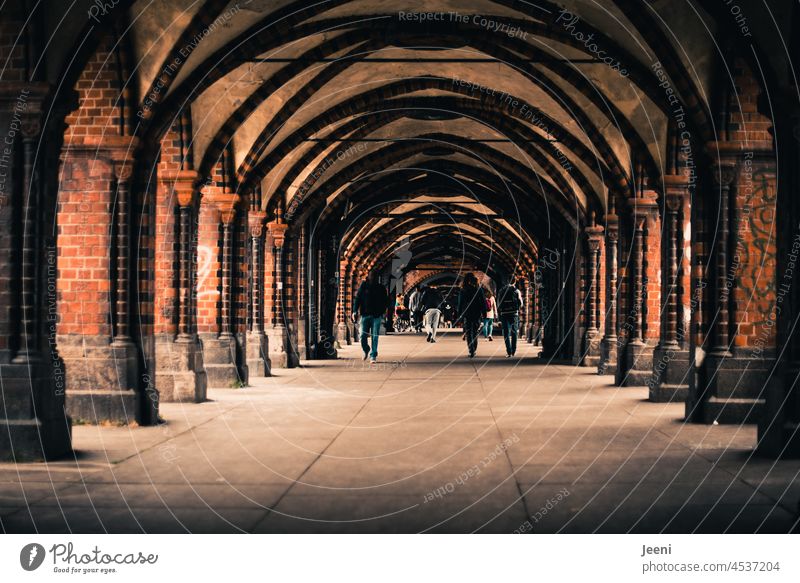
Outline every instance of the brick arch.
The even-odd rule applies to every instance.
[[[430,148],[430,143],[416,141],[412,143],[398,143],[373,153],[348,166],[328,180],[323,186],[308,193],[299,191],[292,200],[287,210],[287,218],[290,224],[290,228],[294,228],[318,205],[339,188],[352,181],[365,172],[369,172],[374,168],[383,168]],[[577,220],[569,212],[569,200],[564,200],[562,194],[546,182],[539,181],[534,173],[522,164],[498,153],[492,149],[469,143],[465,140],[453,139],[449,136],[434,135],[419,137],[423,139],[435,140],[439,137],[444,137],[446,142],[461,148],[472,148],[466,153],[476,156],[475,151],[490,164],[528,186],[535,192],[538,185],[543,186],[549,196],[543,196],[538,192],[546,202],[552,200],[555,207],[565,220],[574,226]],[[296,214],[300,208],[303,214]]]
[[[452,227],[437,226],[430,229],[408,235],[412,245],[418,242],[434,240],[454,240],[463,239],[470,242],[470,248],[483,251],[488,254],[497,257],[500,262],[512,271],[519,262],[519,258],[514,256],[502,243],[509,241],[505,236],[492,234],[502,244],[496,244],[467,230],[456,235]],[[378,265],[387,260],[387,255],[393,251],[393,245],[398,237],[387,236],[378,239],[367,249],[353,258],[353,262],[360,263],[364,262],[371,266]],[[529,267],[533,266],[533,261],[524,251],[521,245],[517,244],[523,252],[522,256]],[[485,235],[487,230],[485,225],[474,223],[468,223],[471,227],[476,228]],[[401,225],[398,229],[401,236],[407,232]]]
[[[457,278],[457,273],[447,269],[442,269],[438,270],[435,270],[431,273],[425,273],[414,270],[416,272],[414,277],[405,282],[404,294],[407,294],[416,287],[428,284],[444,276],[452,276],[454,279]]]
[[[558,152],[552,144],[522,123],[509,116],[495,104],[464,98],[429,97],[425,98],[411,97],[388,100],[378,100],[380,91],[376,90],[372,95],[376,98],[370,111],[355,113],[352,107],[337,107],[317,117],[314,121],[299,129],[260,162],[254,170],[254,174],[242,180],[259,182],[266,170],[272,168],[302,142],[304,136],[313,134],[343,118],[352,115],[357,116],[335,131],[340,134],[354,132],[350,137],[355,140],[366,136],[375,128],[404,116],[406,109],[423,110],[450,110],[457,111],[492,129],[502,127],[504,134],[519,142],[520,148],[547,169],[549,174],[557,179],[561,172],[551,160],[557,160]],[[619,163],[608,165],[609,159],[600,159],[579,140],[566,131],[553,130],[554,135],[570,150],[583,160],[596,160],[598,177],[612,182],[620,192],[629,192],[628,178],[621,173]],[[288,187],[328,146],[324,143],[317,143],[296,161],[277,185],[271,189],[275,193],[285,192]],[[582,171],[570,164],[569,172],[587,195],[591,207],[598,212],[602,212],[603,202]],[[318,173],[324,161],[308,174]],[[308,179],[301,188],[311,187]],[[360,106],[359,100],[355,105]],[[528,142],[535,141],[535,145]]]
[[[441,234],[451,234],[455,226],[438,226],[411,234],[410,231],[427,224],[424,220],[418,219],[402,223],[378,237],[365,246],[358,246],[354,253],[345,252],[345,259],[355,263],[360,263],[366,258],[370,257],[377,258],[393,251],[393,246],[397,240],[405,235],[418,238],[435,237]],[[522,262],[527,268],[532,269],[535,264],[532,250],[527,249],[521,240],[515,241],[511,236],[496,229],[491,229],[483,222],[472,220],[465,220],[460,223],[476,229],[486,237],[485,246],[491,246],[493,254],[500,255],[507,258],[509,264]],[[520,254],[516,256],[511,254],[511,249],[518,249]],[[476,236],[470,231],[465,233],[471,238]]]
[[[488,256],[497,257],[497,262],[510,273],[515,273],[516,264],[499,255],[491,255],[491,251],[486,249],[481,239],[463,238],[452,236],[446,236],[440,232],[434,242],[428,237],[422,237],[416,248],[419,261],[437,258],[438,247],[444,242],[453,243],[457,253],[462,253],[462,258],[453,259],[456,263],[466,258],[475,262],[470,265],[476,269],[489,269]],[[376,268],[381,270],[389,259],[385,257],[374,257],[364,264],[367,271]]]
[[[296,5],[303,5],[298,2],[279,11],[281,22],[296,24],[288,33],[280,33],[273,29],[265,34],[263,22],[257,23],[242,33],[226,46],[219,49],[187,75],[183,83],[172,91],[163,101],[163,113],[166,119],[174,116],[174,111],[184,105],[192,94],[200,93],[244,61],[282,45],[295,41],[306,36],[353,24],[348,17],[321,19],[311,23],[297,24],[306,18],[311,9],[297,10]],[[588,33],[592,33],[625,62],[631,77],[658,104],[662,103],[654,77],[637,59],[612,39],[587,23],[583,23]],[[585,51],[586,47],[570,35],[554,26],[521,19],[504,18],[528,33],[565,44],[579,50]],[[446,35],[448,31],[435,25],[429,34]],[[494,0],[501,4],[519,10],[519,6],[506,1]],[[559,8],[553,3],[545,2],[554,12]],[[341,3],[326,4],[326,10]],[[521,49],[512,42],[510,46],[515,50]],[[384,31],[376,31],[373,35],[384,35]],[[481,35],[484,31],[477,30],[474,35]],[[455,32],[463,39],[463,31]],[[499,39],[503,44],[510,41],[505,39]],[[156,133],[163,131],[156,127]]]
[[[448,99],[441,97],[419,97],[396,99],[406,94],[428,89],[435,89],[466,97],[470,95],[468,88],[453,84],[453,79],[433,77],[419,77],[392,82],[353,97],[321,114],[295,131],[263,159],[255,162],[275,129],[268,126],[256,141],[239,169],[239,179],[243,182],[259,182],[280,159],[285,157],[300,144],[305,136],[313,135],[344,119],[355,116],[360,119],[366,112],[372,115],[392,115],[385,111],[387,102],[398,109],[415,108],[450,109],[471,114],[472,118],[493,128],[502,127],[501,133],[506,134],[507,120],[514,119],[524,120],[521,110],[523,103],[541,119],[555,138],[578,157],[584,159],[594,159],[598,156],[586,147],[580,140],[551,117],[536,107],[519,98],[520,108],[511,110],[504,108],[502,102],[492,96],[483,96],[479,99]],[[600,169],[601,173],[605,171],[620,192],[630,192],[631,182],[623,166],[598,128],[592,124],[586,127],[587,136],[599,152],[604,165]],[[528,139],[535,137],[536,133],[522,123],[516,123],[511,128]],[[291,181],[290,177],[283,180],[274,190],[282,193]],[[307,161],[313,160],[310,153],[320,154],[324,148],[317,146],[302,158]],[[554,151],[551,145],[543,148],[552,156]],[[653,161],[649,167],[656,167]]]
[[[340,72],[352,65],[353,61],[344,60],[331,64],[323,70],[288,102],[283,106],[278,114],[271,120],[240,170],[240,174],[255,164],[268,140],[283,123],[317,90]],[[201,171],[219,154],[220,147],[234,134],[238,127],[274,87],[282,84],[304,69],[299,65],[290,71],[288,67],[263,83],[228,119],[215,137],[205,155]],[[608,122],[616,124],[634,147],[646,152],[646,147],[641,137],[615,105],[573,70],[562,64],[549,67],[553,72],[566,79],[586,98],[602,112],[607,109],[611,112],[607,117]],[[603,136],[596,126],[569,95],[556,85],[543,82],[538,76],[514,66],[517,70],[551,96],[576,118],[580,126],[587,129],[593,142],[602,143],[598,138]],[[345,40],[354,37],[354,42],[370,39],[370,34],[367,30],[363,35],[351,32],[322,44],[328,51],[316,46],[307,52],[310,59],[326,56],[340,50],[346,45]],[[498,57],[511,64],[518,57],[514,54],[495,43],[490,43],[483,37],[471,38],[473,48]],[[373,40],[353,50],[352,54],[361,54],[387,46],[385,40],[381,44]],[[515,49],[525,54],[526,43],[509,40],[510,44],[516,42]],[[654,160],[648,159],[648,167],[652,175],[657,173],[657,166]],[[544,55],[541,51],[536,50],[533,58]]]
[[[412,168],[403,168],[397,173],[393,173],[349,193],[352,200],[358,200],[358,206],[347,209],[348,216],[356,216],[352,221],[348,222],[336,212],[340,207],[328,206],[319,217],[319,223],[334,221],[340,223],[339,232],[343,242],[347,240],[347,233],[351,231],[355,235],[354,224],[369,218],[366,212],[359,214],[358,208],[383,204],[391,206],[401,205],[410,192],[404,183],[397,184],[396,175],[401,173],[406,181],[414,181],[414,188],[427,194],[444,195],[454,192],[456,188],[449,189],[446,183],[451,175],[456,173],[473,179],[466,188],[486,206],[498,213],[515,215],[520,227],[520,231],[540,231],[546,228],[540,224],[541,215],[530,211],[526,206],[507,203],[501,193],[504,186],[497,178],[489,172],[470,165],[453,162],[446,164],[438,162],[435,164]],[[528,243],[534,250],[538,244],[525,233]],[[518,193],[522,198],[526,193]],[[426,173],[430,175],[420,179]]]

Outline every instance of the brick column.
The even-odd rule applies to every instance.
[[[700,415],[693,417],[706,423],[757,423],[765,402],[765,389],[774,375],[774,366],[778,349],[775,335],[778,305],[777,301],[775,229],[776,203],[776,170],[771,141],[742,141],[714,143],[714,147],[720,154],[720,164],[711,171],[719,198],[719,219],[714,237],[713,288],[710,293],[714,301],[711,317],[717,319],[712,334],[712,347],[704,361],[704,381],[696,397],[702,402],[694,408],[700,410]]]
[[[353,286],[352,263],[348,256],[345,260],[346,269],[344,279],[342,283],[343,287],[343,309],[344,313],[343,317],[346,328],[346,342],[349,346],[353,344],[353,323],[351,318],[353,301]]]
[[[778,325],[778,344],[784,348],[774,374],[766,386],[766,402],[758,426],[758,453],[763,456],[795,459],[800,457],[800,387],[796,381],[800,376],[800,331],[794,325],[800,315],[800,195],[800,139],[780,141],[781,147],[779,152],[778,199],[775,203],[782,211],[777,218],[778,251],[777,256],[777,294],[774,314]],[[784,104],[787,110],[785,117],[775,123],[780,132],[780,128],[793,133],[793,137],[800,137],[800,106],[796,103]],[[795,44],[800,44],[800,35]]]
[[[125,136],[108,135],[69,138],[62,152],[63,171],[59,194],[59,227],[58,246],[61,257],[59,272],[59,321],[57,341],[60,354],[64,360],[67,410],[74,419],[92,423],[127,423],[138,419],[141,404],[136,349],[128,334],[129,247],[127,220],[131,156],[136,147],[137,139]]]
[[[730,242],[730,197],[731,187],[737,170],[735,161],[731,160],[725,162],[715,167],[712,173],[719,188],[719,221],[715,236],[716,243],[714,247],[715,318],[712,349],[710,355],[717,358],[731,357],[731,347],[730,332],[731,324],[730,311],[731,285],[728,284],[731,274],[730,256],[729,252]]]
[[[232,332],[231,322],[232,284],[232,268],[233,220],[236,214],[235,207],[239,200],[239,196],[229,192],[212,191],[204,195],[208,204],[214,206],[217,212],[216,241],[208,240],[215,245],[211,251],[215,258],[219,257],[220,277],[217,283],[218,302],[214,326],[207,331],[200,334],[204,355],[204,364],[208,379],[208,386],[214,388],[234,388],[247,382],[246,374],[241,375],[237,366],[237,344]],[[209,219],[214,216],[208,213]]]
[[[603,241],[603,227],[595,224],[594,214],[592,214],[590,225],[585,229],[588,250],[586,276],[586,290],[587,294],[585,310],[586,314],[586,329],[583,341],[583,352],[582,365],[596,367],[600,361],[600,339],[599,324],[600,320],[599,295],[600,260]]]
[[[34,182],[34,168],[35,150],[42,131],[38,116],[28,115],[21,126],[23,161],[23,176],[22,185],[26,202],[22,215],[21,268],[20,277],[21,281],[19,303],[21,317],[19,327],[19,348],[12,362],[16,364],[39,363],[42,358],[39,348],[39,320],[37,312],[38,264],[39,223],[40,201],[39,184]]]
[[[688,260],[684,236],[684,215],[689,194],[689,177],[682,175],[665,175],[664,179],[665,189],[665,225],[662,252],[665,275],[662,288],[662,309],[661,338],[654,352],[654,364],[653,375],[649,384],[649,400],[656,402],[676,402],[685,401],[688,395],[690,368],[690,362],[686,329],[683,320],[684,309],[688,309],[688,290],[684,286],[686,280],[683,276],[688,268]]]
[[[262,250],[264,246],[264,226],[266,213],[262,211],[250,211],[248,215],[248,221],[252,262],[250,282],[250,291],[251,315],[247,335],[247,355],[248,371],[251,376],[262,377],[271,376],[271,366],[269,355],[268,339],[265,333],[263,303],[264,291],[264,264],[262,256]]]
[[[307,255],[306,244],[307,240],[306,233],[306,226],[305,224],[300,228],[296,243],[297,247],[297,355],[298,360],[307,359],[307,317],[308,309],[307,298],[308,290]]]
[[[606,217],[605,242],[606,247],[605,276],[605,294],[606,302],[605,327],[600,349],[600,359],[598,365],[598,374],[615,374],[618,366],[618,314],[617,310],[618,288],[618,258],[619,236],[619,218],[615,212],[614,195],[610,193],[609,212]]]
[[[44,194],[32,146],[49,137],[42,134],[42,106],[50,89],[46,84],[4,81],[0,90],[0,127],[9,129],[14,115],[22,119],[16,137],[9,131],[7,141],[0,145],[0,460],[18,462],[57,458],[71,451],[71,422],[64,409],[64,367],[56,349],[55,325],[57,250],[46,244],[46,231],[42,222]],[[15,164],[21,146],[23,150],[23,168]]]
[[[270,321],[271,325],[267,327],[266,334],[268,338],[270,361],[273,367],[288,368],[292,365],[292,361],[288,333],[284,320],[283,303],[283,247],[288,226],[279,219],[267,223],[267,251],[265,255],[265,271],[271,275],[266,280],[265,292],[269,298],[270,314]]]
[[[633,230],[632,269],[628,279],[631,284],[630,327],[629,341],[625,344],[623,386],[638,386],[647,385],[652,377],[653,365],[653,351],[658,340],[660,296],[660,254],[658,242],[661,235],[658,218],[658,205],[656,192],[649,190],[642,190],[642,196],[629,199],[633,216]]]
[[[167,267],[162,281],[157,274],[158,285],[173,285],[177,281],[177,330],[172,324],[168,329],[156,332],[155,343],[156,364],[155,381],[160,400],[166,402],[203,402],[207,397],[207,377],[204,365],[202,347],[192,325],[193,302],[192,283],[192,251],[194,234],[192,217],[195,204],[195,185],[197,172],[189,170],[161,172],[159,178],[168,211],[165,221],[174,221],[174,228],[170,230],[177,235],[178,269],[177,278],[170,269],[174,262]],[[172,211],[177,202],[177,219]]]
[[[335,285],[336,277],[338,273],[338,265],[336,261],[336,250],[337,242],[335,238],[325,237],[323,245],[318,252],[319,279],[318,283],[321,299],[318,314],[319,323],[318,330],[318,339],[314,355],[316,359],[334,359],[338,357],[335,338],[336,314],[338,291]]]
[[[347,293],[347,287],[346,283],[347,277],[347,261],[342,259],[339,263],[339,269],[337,275],[338,287],[337,316],[337,331],[336,340],[339,347],[348,343],[348,331],[346,322],[347,316],[347,303],[346,299]]]
[[[536,326],[535,317],[535,304],[536,300],[535,293],[535,282],[536,280],[535,273],[531,273],[527,280],[525,304],[526,320],[528,323],[526,333],[526,339],[527,343],[533,343],[534,339]]]

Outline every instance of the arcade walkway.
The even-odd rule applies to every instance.
[[[459,333],[451,333],[432,346],[421,336],[382,337],[379,365],[363,366],[357,346],[344,347],[339,361],[307,363],[303,369],[285,370],[246,389],[214,390],[205,404],[162,404],[163,426],[138,428],[75,426],[76,459],[52,464],[0,465],[0,520],[7,532],[195,532],[395,531],[581,532],[672,531],[789,532],[800,493],[795,464],[750,458],[756,434],[755,427],[685,425],[679,420],[684,404],[648,404],[646,388],[612,388],[610,377],[599,377],[589,369],[539,363],[530,344],[521,344],[520,359],[504,359],[502,341],[480,342],[478,359],[467,360]]]

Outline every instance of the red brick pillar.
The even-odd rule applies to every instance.
[[[622,386],[640,386],[649,384],[653,370],[653,351],[658,341],[660,325],[660,272],[661,268],[660,245],[661,232],[656,191],[643,190],[640,196],[629,199],[633,220],[632,268],[629,277],[632,288],[631,295],[629,340],[625,347],[625,367]]]
[[[307,358],[307,318],[308,306],[307,302],[308,286],[308,270],[306,242],[307,242],[306,229],[305,223],[301,228],[296,242],[297,248],[296,258],[297,264],[297,354],[298,360]]]
[[[348,254],[344,260],[345,266],[345,274],[342,282],[343,288],[343,301],[344,321],[346,328],[346,343],[350,346],[353,342],[353,323],[351,318],[353,302],[353,282],[352,263]]]
[[[247,335],[247,360],[249,375],[259,377],[266,377],[271,376],[271,364],[269,358],[268,340],[265,333],[264,318],[264,264],[262,253],[264,246],[264,225],[266,217],[266,212],[251,210],[248,215],[248,223],[250,239],[250,247],[252,271],[250,279],[250,293],[251,315]]]
[[[543,266],[539,261],[535,270],[531,283],[532,303],[531,307],[532,319],[532,343],[536,346],[541,346],[542,334],[543,333],[541,308],[542,304],[543,282],[542,276],[543,274]]]
[[[338,348],[347,343],[348,332],[346,322],[347,316],[347,307],[346,303],[347,291],[347,287],[346,283],[347,277],[347,261],[343,259],[339,263],[339,269],[337,275],[337,288],[338,292],[337,311],[337,334],[336,339]]]
[[[206,399],[207,379],[204,366],[202,347],[192,325],[193,304],[194,296],[192,292],[192,251],[194,235],[193,214],[197,173],[191,170],[161,171],[159,175],[160,189],[157,213],[162,213],[164,217],[157,217],[158,230],[156,234],[156,291],[165,297],[161,311],[156,314],[157,320],[161,320],[161,325],[156,327],[155,350],[156,357],[155,380],[160,400],[167,402],[201,402]],[[178,273],[174,272],[176,250]]]
[[[66,368],[67,410],[73,418],[92,423],[108,422],[125,423],[136,420],[140,407],[136,349],[128,334],[129,244],[127,221],[131,156],[136,147],[136,138],[108,135],[104,136],[71,137],[62,152],[62,179],[59,195],[58,221],[59,225],[58,247],[61,254],[59,270],[59,308],[58,347]]]
[[[235,194],[211,189],[202,197],[199,241],[202,253],[206,256],[202,283],[198,281],[198,325],[203,348],[204,362],[209,388],[233,388],[247,382],[237,367],[237,344],[232,332],[232,266],[233,220],[239,197]]]
[[[265,331],[268,337],[270,360],[273,367],[286,368],[290,367],[292,363],[288,333],[284,318],[283,302],[284,292],[284,275],[283,271],[284,247],[288,226],[280,218],[267,223],[267,251],[265,255],[265,270],[268,275],[265,279],[266,287],[265,293],[269,299],[270,315],[270,324]]]
[[[684,314],[689,309],[687,280],[685,276],[689,268],[689,258],[685,237],[688,220],[685,216],[689,195],[689,176],[681,175],[664,175],[665,192],[664,235],[662,247],[664,274],[662,289],[662,310],[661,335],[659,343],[654,352],[654,362],[653,375],[649,384],[649,400],[656,402],[679,402],[687,399],[690,370],[690,362]]]
[[[767,132],[747,134],[757,139],[714,143],[722,162],[711,171],[717,182],[716,188],[720,198],[719,219],[716,223],[715,244],[713,248],[714,266],[711,295],[714,300],[711,317],[717,319],[712,334],[712,347],[704,361],[705,391],[698,393],[703,401],[692,408],[702,412],[692,418],[708,423],[756,423],[765,403],[765,389],[774,373],[773,368],[777,352],[776,334],[777,302],[775,228],[777,179],[774,156]]]
[[[525,302],[525,309],[527,326],[526,333],[526,339],[527,343],[533,343],[534,339],[536,323],[535,320],[535,305],[536,301],[535,286],[536,279],[535,272],[531,272],[527,279]]]
[[[606,217],[605,240],[606,255],[604,280],[605,284],[605,321],[604,334],[601,344],[601,353],[598,368],[599,374],[615,374],[618,366],[618,314],[617,310],[618,288],[618,260],[619,238],[619,218],[616,213],[614,195],[610,193],[609,211]]]
[[[586,270],[586,278],[585,287],[587,295],[585,308],[586,318],[586,329],[583,341],[583,350],[582,365],[596,367],[600,361],[600,333],[599,329],[600,317],[600,304],[599,300],[600,292],[601,254],[603,243],[603,226],[596,225],[593,213],[590,224],[585,230],[587,243]]]

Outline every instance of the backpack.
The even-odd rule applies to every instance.
[[[485,302],[486,310],[487,314],[490,314],[492,310],[491,307],[491,300],[488,298],[486,298]]]
[[[506,286],[501,290],[500,297],[500,301],[498,305],[498,310],[501,315],[518,313],[521,306],[520,303],[516,288],[510,286]]]

